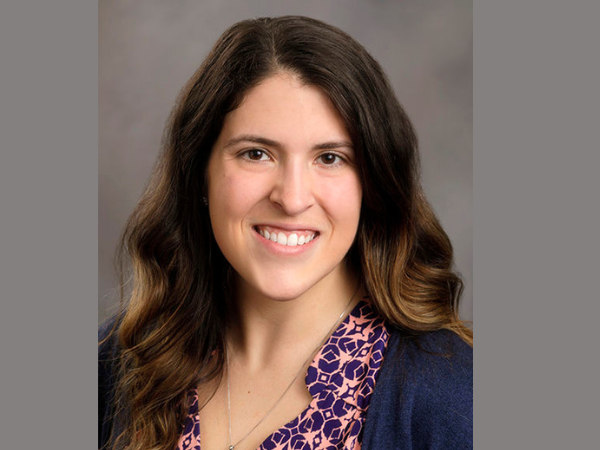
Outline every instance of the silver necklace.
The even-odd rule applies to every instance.
[[[348,310],[354,297],[358,291],[358,288],[352,296],[345,308],[322,340],[303,363],[298,371],[290,383],[281,395],[267,412],[256,425],[234,444],[231,444],[231,436],[232,432],[231,421],[230,383],[229,370],[229,353],[226,348],[227,382],[227,396],[228,418],[229,445],[228,450],[232,450],[250,435],[269,415],[281,401],[292,386],[298,377],[302,372],[305,366],[313,357],[317,351],[326,341],[329,336],[333,332]]]

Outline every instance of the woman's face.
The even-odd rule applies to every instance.
[[[338,287],[334,283],[346,283],[343,261],[356,235],[360,213],[362,192],[351,141],[340,116],[325,94],[316,87],[304,85],[293,75],[283,73],[272,76],[249,91],[239,107],[227,115],[219,137],[212,150],[208,168],[208,193],[210,217],[215,238],[222,252],[238,274],[241,288],[278,300],[294,299],[318,286]]]

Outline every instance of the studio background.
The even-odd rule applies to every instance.
[[[166,2],[158,0],[133,1],[101,0],[99,4],[98,33],[99,42],[98,103],[98,322],[102,321],[115,310],[120,296],[114,262],[115,250],[124,224],[142,193],[158,154],[165,124],[178,93],[200,64],[222,32],[235,22],[249,18],[295,14],[316,18],[341,28],[364,46],[380,63],[416,129],[420,145],[423,184],[426,194],[454,245],[456,266],[466,284],[460,311],[463,320],[472,320],[473,295],[472,206],[473,38],[472,1],[375,1],[343,0],[294,2],[277,0],[248,1],[240,0],[219,0]]]

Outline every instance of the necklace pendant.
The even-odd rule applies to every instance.
[[[234,450],[234,446],[232,445],[230,445],[229,448],[229,450]]]

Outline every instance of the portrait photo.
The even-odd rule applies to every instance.
[[[98,237],[99,449],[293,449],[472,448],[473,310],[472,203],[473,43],[472,2],[367,1],[294,2],[230,1],[179,2],[99,2]]]

